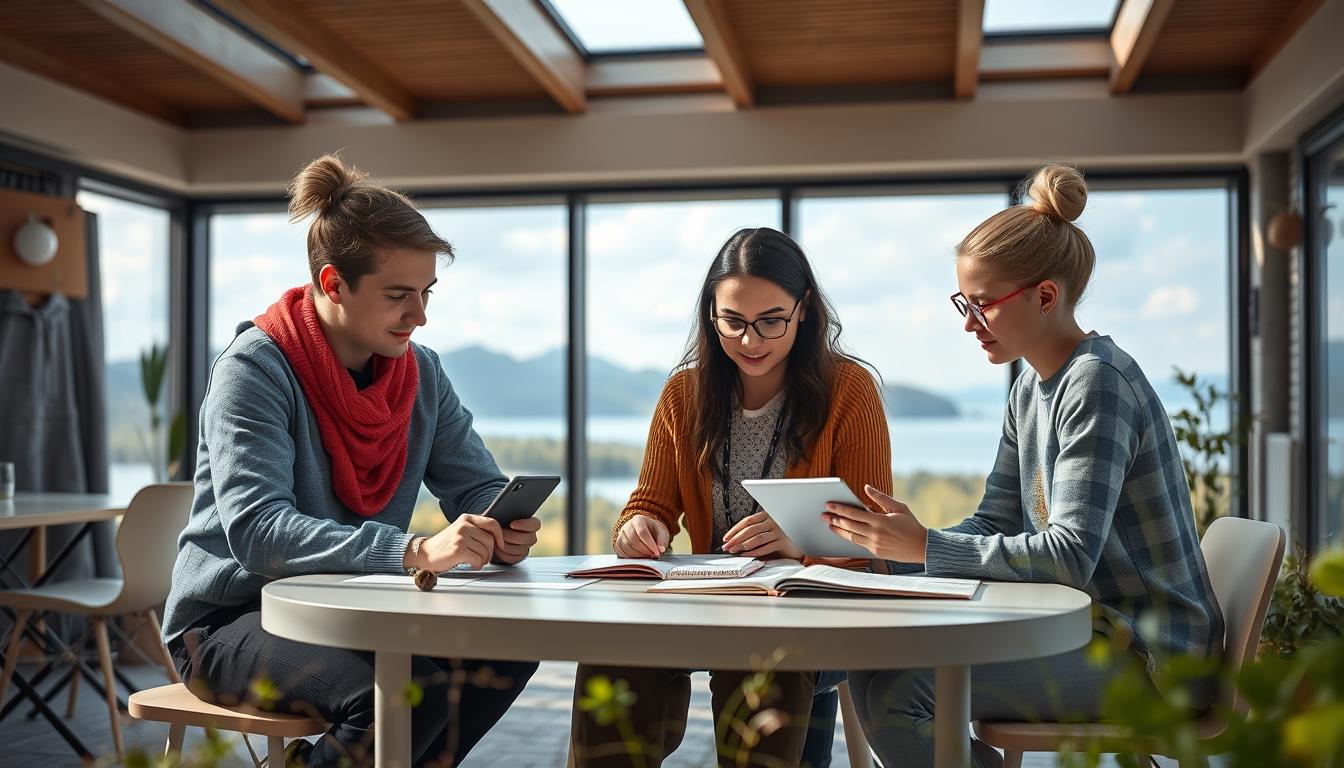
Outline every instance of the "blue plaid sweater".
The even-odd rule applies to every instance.
[[[1159,398],[1138,365],[1107,336],[1091,336],[1080,343],[1062,369],[1043,382],[1029,366],[1012,387],[996,462],[977,512],[956,526],[928,532],[925,568],[929,574],[1006,581],[1055,582],[1086,591],[1099,609],[1096,630],[1109,633],[1118,625],[1133,632],[1136,651],[1148,658],[1150,671],[1158,671],[1162,659],[1173,654],[1211,655],[1221,653],[1224,623],[1212,591],[1193,522],[1191,502],[1173,431]]]

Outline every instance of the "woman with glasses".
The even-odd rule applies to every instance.
[[[924,569],[931,575],[1007,581],[1060,583],[1088,592],[1095,606],[1094,637],[1118,652],[1106,664],[1093,662],[1088,648],[1040,660],[979,666],[972,670],[971,720],[1098,720],[1105,686],[1126,659],[1138,662],[1153,676],[1174,656],[1213,657],[1223,646],[1223,623],[1200,551],[1186,480],[1167,413],[1142,369],[1111,338],[1082,330],[1073,315],[1095,265],[1092,244],[1075,223],[1086,203],[1086,183],[1075,168],[1048,164],[1032,177],[1028,202],[1000,212],[976,227],[957,247],[958,292],[951,299],[990,361],[1000,365],[1023,357],[1028,364],[1011,389],[997,458],[977,513],[954,527],[927,531],[903,504],[876,490],[867,491],[882,512],[831,504],[826,517],[836,532],[902,569]],[[851,686],[867,737],[885,766],[933,765],[934,680],[931,669],[850,673]],[[1188,690],[1188,707],[1207,710],[1216,694],[1211,680],[1199,680]],[[979,766],[1001,765],[998,752],[976,740],[971,747]]]
[[[684,525],[694,552],[801,559],[804,554],[740,486],[742,479],[839,476],[855,489],[870,485],[890,491],[892,479],[888,430],[875,379],[838,345],[841,327],[802,250],[791,238],[771,228],[742,229],[728,240],[710,266],[699,294],[695,327],[684,358],[665,386],[654,414],[638,484],[613,529],[613,549],[621,557],[654,558],[666,551],[673,535]],[[827,765],[834,726],[834,686],[841,678],[817,672],[775,672],[751,707],[741,701],[744,684],[755,694],[752,672],[715,670],[710,681],[719,762],[725,765]],[[579,666],[572,730],[573,750],[579,766],[629,766],[631,737],[644,746],[644,764],[654,768],[678,746],[684,734],[690,695],[689,670]],[[592,679],[625,680],[637,697],[631,706],[634,734],[623,733],[620,723],[602,723],[580,706]],[[755,744],[728,723],[751,724],[754,713],[769,709],[785,714],[777,729],[761,728]],[[825,714],[812,712],[814,693],[825,690]]]

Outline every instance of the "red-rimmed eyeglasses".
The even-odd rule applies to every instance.
[[[988,329],[988,322],[984,311],[992,307],[1007,301],[1023,293],[1034,286],[1028,285],[996,300],[980,304],[973,303],[961,292],[957,292],[950,297],[951,301],[961,315],[965,317],[968,313],[972,315],[980,325]]]

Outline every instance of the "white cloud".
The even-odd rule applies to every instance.
[[[1143,317],[1150,318],[1169,318],[1185,316],[1193,313],[1199,305],[1199,297],[1190,287],[1182,285],[1160,287],[1151,291],[1140,312]]]
[[[563,254],[567,246],[567,232],[564,227],[552,227],[541,229],[516,229],[505,232],[501,240],[502,244],[508,249],[519,252],[537,255],[552,255],[558,253]]]
[[[252,214],[242,215],[238,217],[237,225],[244,231],[250,234],[264,234],[285,231],[293,227],[302,227],[305,232],[307,227],[306,221],[295,224],[289,224],[286,214],[272,213],[265,214]]]

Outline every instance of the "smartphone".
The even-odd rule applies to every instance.
[[[506,529],[513,521],[533,516],[562,479],[558,476],[514,476],[505,486],[483,514],[496,520]]]

